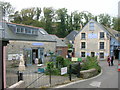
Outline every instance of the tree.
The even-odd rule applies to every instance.
[[[89,12],[88,11],[84,11],[80,13],[82,18],[83,26],[85,26],[89,21],[89,20],[93,19],[93,15]]]
[[[80,28],[80,21],[81,17],[79,13],[76,11],[72,13],[74,14],[73,15],[74,27],[75,30],[79,30]]]
[[[39,24],[40,22],[39,21],[41,12],[41,8],[36,7],[32,7],[32,8],[23,9],[19,12],[20,11],[16,11],[13,15],[10,16],[14,19],[12,20],[11,21],[11,22],[25,24],[27,25],[40,26]]]
[[[57,27],[57,36],[62,38],[65,37],[67,33],[65,32],[67,32],[66,27],[66,23],[67,13],[67,9],[63,8],[61,8],[62,9],[58,9],[56,12],[57,16],[58,27],[57,25],[58,29]]]
[[[116,30],[120,31],[120,18],[114,17],[112,19],[112,28]]]
[[[9,17],[13,12],[14,14],[14,9],[10,3],[8,2],[4,2],[0,1],[0,8],[2,8],[2,14],[5,20],[6,19],[8,21],[9,21]]]
[[[109,27],[111,26],[111,17],[107,14],[101,14],[99,15],[98,16],[99,20],[99,24],[100,22],[101,24],[106,26]]]
[[[44,15],[45,20],[44,18],[45,22],[45,30],[50,34],[54,34],[52,27],[52,21],[55,14],[54,13],[54,9],[51,7],[48,8],[44,7],[43,9]]]

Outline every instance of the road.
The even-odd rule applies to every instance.
[[[82,82],[78,82],[73,84],[69,84],[62,86],[59,87],[62,88],[118,88],[118,70],[117,72],[118,68],[118,61],[116,60],[114,60],[114,66],[108,66],[108,65],[106,61],[100,61],[99,63],[102,68],[102,74],[99,76],[95,78],[86,80]]]

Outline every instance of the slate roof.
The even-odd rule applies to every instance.
[[[70,31],[70,35],[69,33],[65,38],[69,40],[74,41],[75,37],[78,33],[80,31],[74,30],[71,32]]]
[[[30,26],[21,24],[9,23],[6,22],[4,26],[5,26],[5,39],[12,40],[16,40],[29,41],[35,41],[48,42],[57,42],[53,39],[52,38],[44,29],[37,27]],[[12,31],[9,27],[9,25],[12,25],[16,27],[17,26],[19,26],[28,28],[32,29],[30,28],[38,30],[38,35],[30,35],[22,34],[18,34],[14,32],[13,33],[13,29]],[[0,30],[0,38],[3,38],[1,37],[2,35],[2,30]],[[44,32],[46,34],[43,35],[40,31]],[[0,22],[0,25],[2,25],[2,22]]]
[[[55,46],[60,47],[67,47],[67,45],[59,38],[55,35],[51,35],[52,38],[56,41],[57,41],[57,45]]]

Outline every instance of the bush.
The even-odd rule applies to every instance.
[[[67,67],[71,64],[73,63],[68,59],[64,59],[63,67]]]
[[[56,59],[56,68],[60,68],[63,67],[64,62],[64,58],[61,56],[57,56]]]
[[[56,68],[52,68],[51,71],[51,75],[60,75],[61,74],[60,70]],[[45,74],[49,75],[50,73],[50,69],[46,69]]]
[[[48,62],[47,64],[47,68],[45,69],[50,69],[54,68],[54,63],[52,62]]]
[[[101,69],[99,65],[98,66],[97,57],[93,57],[87,56],[85,63],[84,61],[81,67],[81,70],[87,70],[93,68],[97,69],[100,73],[100,71]]]

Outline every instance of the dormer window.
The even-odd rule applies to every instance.
[[[38,35],[39,28],[38,30],[38,28],[28,27],[20,25],[8,24],[8,26],[11,30],[17,34],[31,35]]]
[[[89,30],[94,30],[94,22],[90,22],[89,26]]]

